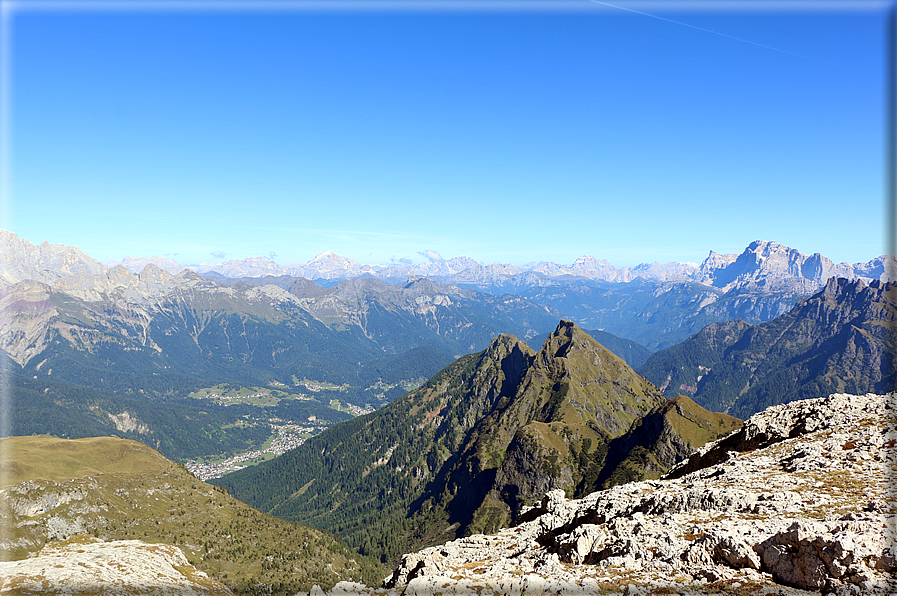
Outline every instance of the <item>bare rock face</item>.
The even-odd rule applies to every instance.
[[[897,594],[897,492],[893,485],[897,462],[897,396],[834,394],[828,397],[801,401],[768,409],[747,420],[742,430],[707,447],[694,461],[715,462],[683,473],[684,466],[673,477],[627,484],[591,494],[581,500],[567,500],[562,491],[552,491],[526,516],[527,521],[492,535],[474,535],[407,555],[382,588],[359,593],[424,594],[458,594],[474,592],[515,595],[637,593],[709,594],[729,592],[759,594]]]
[[[61,595],[94,594],[127,595],[147,594],[181,596],[230,595],[231,591],[191,565],[179,548],[165,544],[149,544],[136,540],[104,542],[87,536],[79,536],[64,542],[50,543],[34,556],[18,561],[0,562],[0,594],[54,594]]]
[[[893,533],[882,532],[878,537],[869,532],[868,519],[858,516],[847,516],[841,519],[827,522],[797,521],[785,530],[777,533],[755,547],[762,558],[764,566],[778,579],[784,583],[808,588],[834,590],[843,582],[874,590],[876,583],[875,570],[893,571],[896,567],[893,546]]]

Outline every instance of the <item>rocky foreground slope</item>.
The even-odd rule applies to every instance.
[[[16,561],[0,561],[0,595],[53,594],[60,596],[77,596],[91,594],[134,596],[152,594],[160,596],[229,596],[233,594],[229,589],[190,564],[179,548],[165,544],[150,544],[136,540],[104,542],[94,538],[83,536],[63,542],[57,542],[46,546],[32,558]]]
[[[701,450],[664,479],[632,483],[593,493],[580,500],[566,500],[562,491],[553,491],[522,517],[527,521],[492,535],[475,535],[406,555],[382,589],[344,582],[335,585],[331,594],[502,594],[525,595],[568,594],[706,594],[717,593],[758,594],[897,594],[897,529],[897,491],[892,487],[897,464],[897,396],[833,394],[829,397],[801,401],[770,408],[750,418],[742,430]]]

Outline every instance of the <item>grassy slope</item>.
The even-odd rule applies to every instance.
[[[329,534],[268,516],[230,497],[223,489],[205,484],[154,450],[134,441],[105,437],[76,440],[62,440],[50,437],[12,437],[0,440],[0,485],[7,487],[30,480],[8,490],[7,524],[19,548],[6,552],[6,557],[21,558],[39,549],[46,542],[48,521],[54,517],[53,526],[66,525],[105,540],[137,539],[152,543],[167,543],[179,546],[192,564],[239,593],[270,592],[289,595],[317,584],[327,587],[343,579],[378,583],[386,570],[355,553]],[[41,501],[56,505],[28,516],[17,505]],[[85,495],[68,499],[64,495]]]

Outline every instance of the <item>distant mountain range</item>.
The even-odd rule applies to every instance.
[[[280,284],[215,283],[186,268],[174,275],[150,263],[137,275],[120,265],[109,270],[76,248],[45,244],[35,246],[6,231],[0,237],[5,249],[0,269],[3,317],[0,321],[0,348],[23,369],[55,374],[53,378],[118,391],[112,380],[94,381],[94,377],[179,375],[262,384],[275,380],[290,385],[294,378],[365,385],[375,383],[392,361],[410,362],[408,351],[427,347],[424,368],[398,380],[426,379],[454,356],[484,348],[497,333],[510,332],[527,338],[552,328],[559,313],[515,296],[496,296],[417,278],[398,287],[375,279],[347,280],[329,289],[297,277]],[[132,393],[159,383],[130,383]]]
[[[302,277],[327,286],[342,280],[366,276],[394,283],[417,276],[430,278],[461,287],[472,287],[486,291],[511,291],[534,286],[551,285],[555,282],[596,281],[623,283],[639,279],[656,282],[677,281],[692,281],[727,291],[752,286],[764,288],[768,291],[786,290],[811,293],[831,277],[887,281],[897,278],[894,257],[879,257],[865,263],[835,263],[819,253],[808,255],[774,242],[760,240],[751,243],[741,254],[721,254],[711,251],[702,263],[644,263],[634,267],[616,268],[609,261],[589,256],[581,256],[571,265],[540,261],[519,266],[495,263],[486,265],[465,256],[416,264],[363,264],[329,251],[319,253],[307,263],[282,266],[268,258],[256,257],[190,266],[193,271],[212,278],[231,278],[277,276]],[[149,263],[175,274],[185,267],[170,259],[127,257],[121,261],[106,263],[111,267],[120,264],[138,274]],[[795,289],[795,279],[803,282],[803,289]]]
[[[263,257],[216,263],[205,263],[191,269],[204,277],[222,284],[278,285],[287,290],[298,282],[310,288],[328,288],[349,280],[365,278],[400,286],[421,277],[435,282],[498,296],[510,294],[547,307],[560,317],[571,319],[588,329],[601,330],[639,343],[652,351],[676,345],[710,323],[739,319],[752,324],[766,322],[786,312],[801,298],[814,294],[832,277],[870,281],[897,281],[897,264],[893,256],[881,256],[864,263],[837,264],[821,254],[808,255],[773,241],[754,241],[741,254],[721,254],[711,251],[703,263],[653,263],[618,269],[607,261],[584,255],[570,265],[539,261],[521,266],[506,264],[484,265],[466,256],[417,264],[366,265],[329,252],[320,253],[306,264],[283,266]],[[0,264],[0,278],[10,283],[30,279],[50,283],[67,276],[80,275],[96,276],[105,270],[103,265],[74,248],[44,243],[36,247],[8,232],[0,233],[0,241],[15,258]],[[141,272],[149,264],[177,275],[185,269],[171,259],[129,257],[117,263],[132,272]],[[529,326],[538,334],[551,329]],[[443,350],[456,354],[464,352],[442,346]],[[520,328],[498,331],[520,334]],[[339,295],[351,293],[347,286]],[[306,292],[306,302],[313,300]]]

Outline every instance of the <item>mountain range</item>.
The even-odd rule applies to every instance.
[[[435,277],[394,278],[365,271],[362,277],[337,280],[358,270],[331,252],[314,261],[321,271],[332,272],[320,283],[267,266],[264,277],[208,278],[157,259],[139,261],[108,268],[76,248],[44,242],[36,246],[8,231],[0,231],[0,358],[6,358],[19,413],[17,433],[49,432],[70,438],[91,432],[114,433],[144,441],[179,459],[234,453],[272,431],[267,419],[339,421],[341,413],[327,407],[337,403],[363,411],[379,408],[432,376],[456,357],[486,348],[494,337],[506,333],[538,346],[563,317],[599,335],[603,344],[635,366],[641,366],[652,351],[672,347],[711,325],[741,319],[746,326],[764,324],[788,312],[801,299],[813,293],[825,275],[837,272],[872,285],[873,277],[888,278],[893,259],[881,257],[864,264],[837,265],[819,255],[808,256],[773,242],[754,242],[741,255],[711,255],[701,265],[641,266],[642,276],[612,274],[606,263],[585,256],[568,268],[543,262],[521,273],[510,266],[490,266],[489,271],[518,281],[498,284],[517,293],[496,293],[496,277],[470,258],[435,262],[417,273],[445,274],[442,279],[480,280],[481,289],[448,284]],[[184,399],[222,383],[235,383],[288,397],[274,409],[246,405],[226,407]],[[672,397],[680,392],[713,409],[732,405],[704,400],[704,394],[683,389],[697,386],[697,375],[666,384],[665,374],[645,372]],[[165,420],[207,419],[210,423],[195,440],[186,440],[186,426],[160,424]],[[318,277],[312,264],[302,272]],[[140,401],[148,399],[158,403],[150,409]],[[39,402],[49,415],[39,417]]]
[[[645,263],[631,268],[618,269],[605,260],[583,255],[571,265],[539,261],[521,266],[506,264],[484,265],[466,256],[417,264],[363,265],[330,252],[321,253],[306,264],[284,267],[263,257],[196,266],[195,271],[223,283],[234,279],[254,284],[264,280],[304,278],[328,287],[347,279],[374,278],[393,284],[405,284],[409,278],[422,277],[450,285],[498,295],[511,294],[556,310],[559,315],[592,329],[599,329],[639,343],[652,350],[667,348],[688,338],[710,323],[738,319],[754,324],[768,321],[788,311],[801,298],[817,292],[830,277],[886,281],[897,280],[897,266],[893,256],[882,256],[861,264],[835,263],[819,253],[808,255],[773,241],[754,241],[741,254],[720,254],[712,251],[702,263]],[[136,271],[151,261],[144,259],[125,259],[126,265]],[[181,266],[168,262],[174,272]]]
[[[518,265],[493,263],[488,266],[468,257],[432,258],[423,263],[362,264],[329,251],[319,253],[307,263],[282,266],[265,257],[254,257],[217,263],[203,263],[189,268],[203,275],[220,278],[279,276],[300,277],[331,285],[337,281],[365,276],[379,278],[393,283],[417,276],[430,278],[461,287],[473,287],[484,290],[505,291],[539,285],[551,285],[553,280],[568,282],[576,280],[624,283],[640,278],[649,281],[693,281],[727,291],[752,285],[770,290],[783,289],[794,291],[794,279],[803,280],[805,292],[815,290],[830,277],[874,279],[890,282],[897,273],[893,257],[879,257],[864,263],[837,263],[818,253],[807,255],[772,241],[753,241],[741,254],[722,254],[711,251],[701,264],[687,262],[643,263],[634,267],[616,268],[609,261],[582,255],[570,265],[541,261]],[[170,259],[127,257],[123,260],[108,262],[108,266],[122,265],[137,274],[149,263],[176,274],[185,267]]]
[[[490,329],[495,333],[507,332],[528,339],[537,333],[546,333],[559,317],[576,321],[585,328],[599,330],[640,343],[652,351],[673,346],[701,330],[707,324],[738,319],[754,324],[768,321],[788,311],[799,299],[819,291],[829,277],[886,281],[897,279],[897,266],[893,256],[881,256],[865,263],[837,264],[819,254],[808,255],[773,241],[754,241],[741,254],[720,254],[712,251],[702,263],[645,264],[619,270],[606,261],[588,257],[578,258],[571,266],[539,261],[518,267],[510,264],[483,265],[467,257],[437,259],[421,264],[363,265],[327,251],[303,265],[285,267],[262,257],[199,266],[192,269],[223,285],[276,285],[294,292],[305,285],[304,300],[319,311],[327,310],[321,302],[343,301],[336,309],[364,324],[364,312],[348,314],[355,290],[371,295],[370,287],[363,284],[341,288],[334,296],[320,296],[320,290],[358,277],[379,279],[393,286],[402,286],[421,276],[440,283],[497,296],[513,295],[551,311],[540,329],[533,314],[513,327]],[[4,257],[0,264],[0,279],[10,285],[29,280],[51,285],[70,277],[67,287],[77,293],[78,285],[94,286],[92,279],[108,275],[109,269],[76,248],[44,242],[36,246],[8,231],[0,231],[0,243]],[[129,257],[116,263],[140,275],[147,265],[179,275],[185,268],[170,259]],[[462,337],[460,343],[439,348],[455,356],[470,351],[473,343]],[[492,336],[485,332],[474,349],[483,349]]]
[[[17,528],[6,548],[31,553],[49,539],[75,537],[75,543],[46,549],[95,548],[82,530],[108,540],[143,538],[180,545],[190,564],[235,590],[285,593],[346,579],[372,581],[387,562],[403,561],[389,582],[430,589],[425,577],[447,570],[468,580],[492,554],[478,532],[499,532],[515,563],[563,578],[580,562],[686,574],[711,581],[717,592],[735,580],[720,565],[769,573],[787,584],[813,587],[864,586],[894,561],[877,550],[859,566],[843,558],[824,573],[787,567],[791,551],[827,553],[830,535],[874,514],[893,515],[893,498],[877,493],[861,513],[855,503],[860,485],[843,472],[824,477],[795,438],[829,424],[863,421],[886,410],[864,392],[894,389],[897,309],[890,257],[848,267],[771,243],[754,243],[741,255],[716,255],[662,279],[661,266],[629,281],[559,273],[548,264],[522,274],[507,293],[467,261],[481,288],[446,283],[448,277],[379,278],[374,274],[318,282],[272,270],[262,277],[227,278],[216,272],[167,271],[154,262],[134,273],[121,264],[108,269],[74,247],[31,243],[0,232],[0,336],[18,431],[72,437],[111,433],[139,440],[179,459],[245,450],[270,438],[274,424],[325,419],[333,425],[274,459],[215,480],[213,489],[135,444],[105,438],[99,456],[65,441],[43,452],[56,438],[16,438],[21,456],[1,468],[15,481],[2,487],[6,526]],[[833,521],[805,540],[780,523],[759,538],[749,521],[771,511],[813,513],[842,498],[854,503],[843,528]],[[892,436],[860,425],[845,436],[834,426],[819,437],[840,462],[866,474],[866,451],[893,446]],[[733,461],[733,452],[764,448],[771,437],[785,445],[768,456],[797,473],[784,484],[764,474],[769,489],[700,483],[721,476],[742,485],[765,465],[767,454]],[[833,391],[855,391],[853,402],[832,398],[823,405],[772,406],[739,434],[740,419],[767,407]],[[657,477],[689,457],[677,473],[700,486],[631,483]],[[409,551],[454,540],[441,554],[408,555]],[[274,520],[268,514],[335,533],[349,548],[326,534]],[[336,409],[342,401],[371,412],[352,418]],[[567,516],[567,499],[582,497],[581,516]],[[598,271],[600,262],[580,258],[579,271]],[[582,328],[597,319],[601,344]],[[251,396],[232,406],[219,392]],[[622,513],[616,494],[640,509]],[[711,449],[692,455],[703,444],[728,435]],[[726,519],[748,520],[727,534]],[[228,499],[228,491],[268,515]],[[102,471],[98,461],[128,468]],[[577,321],[561,318],[566,311],[582,313]],[[709,506],[711,521],[693,516]],[[80,452],[73,461],[59,455],[68,450]],[[337,256],[322,256],[337,271]],[[838,548],[851,553],[849,536]],[[727,478],[727,464],[742,474]],[[620,522],[601,515],[617,511]]]

